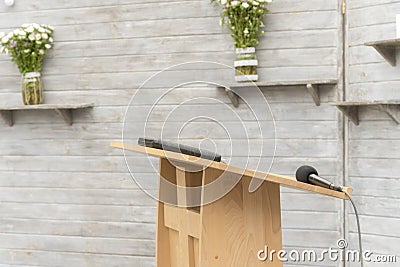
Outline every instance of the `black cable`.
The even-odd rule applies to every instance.
[[[355,204],[353,200],[347,191],[343,190],[341,191],[344,192],[349,199],[353,207],[356,217],[358,232],[359,251],[360,255],[360,261],[361,267],[364,267],[363,255],[362,244],[361,231],[359,217],[357,209]]]

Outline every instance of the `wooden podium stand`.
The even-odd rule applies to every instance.
[[[346,194],[299,182],[295,178],[273,174],[269,174],[236,167],[225,164],[167,151],[139,146],[113,142],[111,147],[137,152],[160,158],[159,175],[173,184],[180,186],[173,195],[165,196],[161,182],[159,190],[160,196],[176,199],[178,206],[171,205],[158,202],[156,249],[157,267],[232,267],[283,266],[282,262],[275,257],[273,261],[260,261],[257,256],[258,252],[268,246],[269,251],[273,250],[278,251],[282,249],[281,215],[280,202],[280,185],[287,186],[347,200]],[[218,179],[224,171],[235,176],[240,175],[241,179],[231,191],[221,198],[209,204],[189,208],[183,207],[189,198],[198,198],[201,204],[204,196],[203,192],[195,196],[187,194],[183,188],[204,186]],[[253,193],[248,192],[250,182],[254,177],[266,181]],[[185,166],[189,168],[195,166],[200,167],[201,171],[195,172],[185,171]],[[348,193],[353,191],[349,188],[344,188]]]

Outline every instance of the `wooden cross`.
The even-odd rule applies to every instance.
[[[175,262],[171,266],[193,267],[197,266],[196,258],[198,260],[199,252],[199,240],[201,233],[201,221],[198,207],[192,208],[187,208],[187,203],[194,203],[191,201],[187,201],[191,198],[196,197],[187,193],[187,187],[201,185],[202,174],[201,172],[195,173],[185,172],[185,170],[177,167],[174,174],[177,187],[177,199],[178,207],[173,205],[163,204],[158,208],[163,210],[163,221],[165,232],[169,237],[169,250],[173,250],[175,253],[168,252],[170,258],[170,262]],[[168,244],[163,244],[164,248]],[[163,248],[159,248],[160,252]]]

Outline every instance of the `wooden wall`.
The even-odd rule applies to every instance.
[[[348,127],[348,147],[347,152],[348,170],[347,182],[356,189],[355,196],[361,216],[364,245],[377,253],[400,255],[400,232],[400,215],[398,194],[400,187],[400,181],[398,173],[400,157],[397,152],[397,147],[400,137],[400,127],[382,113],[372,108],[361,108],[360,113],[360,126],[356,127],[350,123]],[[348,22],[348,72],[346,96],[348,100],[387,100],[400,98],[399,86],[399,66],[391,67],[373,48],[364,46],[364,42],[396,38],[396,14],[400,14],[400,3],[396,1],[382,1],[378,3],[371,1],[351,1],[349,5]],[[355,245],[356,229],[352,208],[348,207],[349,219],[348,232],[351,242]],[[388,263],[381,266],[394,266]]]
[[[55,114],[44,112],[20,112],[16,114],[14,127],[0,127],[0,266],[154,266],[155,242],[155,202],[138,188],[128,173],[122,153],[107,147],[111,140],[120,140],[127,105],[142,83],[156,72],[173,65],[189,61],[206,60],[232,65],[234,57],[232,41],[226,28],[219,26],[219,9],[205,0],[149,1],[145,3],[135,0],[106,1],[82,0],[78,1],[16,0],[15,6],[10,8],[0,5],[0,31],[7,31],[26,22],[48,23],[55,27],[56,46],[47,59],[43,75],[46,103],[83,101],[96,103],[92,110],[76,112],[73,126],[66,126]],[[396,152],[387,155],[397,138],[397,127],[378,112],[363,110],[359,127],[349,126],[348,154],[344,152],[339,113],[327,103],[335,100],[344,91],[340,83],[337,88],[321,87],[322,106],[317,108],[303,86],[264,88],[261,93],[267,98],[276,122],[276,139],[277,149],[272,172],[293,175],[299,165],[312,164],[324,175],[342,183],[343,154],[350,165],[348,181],[354,187],[363,217],[365,239],[371,247],[374,239],[378,240],[383,252],[392,252],[400,234],[382,226],[384,221],[399,225],[398,216],[387,218],[387,214],[397,214],[395,188],[400,186],[395,176]],[[260,81],[274,81],[340,79],[342,74],[341,24],[340,1],[307,1],[281,0],[274,3],[266,20],[266,34],[258,48]],[[265,133],[264,140],[255,132],[256,122],[249,107],[242,104],[234,110],[241,120],[232,116],[231,104],[223,91],[211,86],[197,85],[172,91],[158,107],[149,126],[150,133],[157,136],[168,111],[185,101],[198,97],[209,97],[222,102],[208,101],[186,106],[183,113],[190,117],[209,112],[220,122],[231,129],[231,139],[224,136],[213,122],[192,122],[182,134],[185,142],[194,144],[204,138],[214,139],[219,151],[229,158],[226,145],[232,142],[242,144],[235,148],[231,161],[241,164],[249,158],[252,165],[258,154],[241,154],[247,137],[239,129],[244,125],[250,134],[250,141],[253,147],[265,140],[264,161],[270,162],[273,132],[271,114],[265,113],[265,103],[252,91],[243,92],[243,96],[256,113],[262,114],[261,124]],[[345,228],[344,211],[341,201],[284,188],[282,195],[284,246],[288,249],[322,249],[334,245]],[[371,16],[364,12],[364,1],[352,1],[351,11],[354,15],[349,34],[350,53],[347,97],[354,96],[360,88],[375,98],[381,95],[371,87],[386,83],[388,73],[392,73],[390,80],[395,80],[395,70],[381,60],[371,48],[360,47],[365,31],[379,39],[385,30],[394,32],[393,15],[388,23],[383,11],[376,30],[364,26]],[[129,111],[129,139],[141,136],[143,128],[134,125],[144,121],[142,111],[154,105],[154,97],[186,77],[207,76],[210,81],[228,84],[234,79],[231,71],[216,69],[181,70],[169,77],[141,89],[138,95],[143,97]],[[0,104],[20,104],[20,78],[16,68],[3,54],[0,58]],[[146,158],[132,155],[136,173],[147,181],[143,186],[150,190],[156,187],[156,178]],[[174,130],[186,122],[176,115],[168,123],[172,130],[165,133],[173,138]],[[357,68],[363,68],[374,76],[373,83],[367,80],[359,81]],[[388,5],[391,13],[400,5],[387,0],[380,8]],[[385,86],[386,95],[395,97],[395,81],[390,89]],[[315,266],[341,266],[336,263],[324,262]],[[387,181],[386,190],[377,184]],[[364,178],[373,185],[367,188]],[[374,74],[376,64],[381,73]],[[354,62],[360,58],[364,66]]]

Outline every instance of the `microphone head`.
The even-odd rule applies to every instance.
[[[296,178],[297,180],[305,183],[309,183],[308,178],[311,174],[319,175],[316,169],[314,167],[305,165],[300,167],[299,167],[296,172]]]

